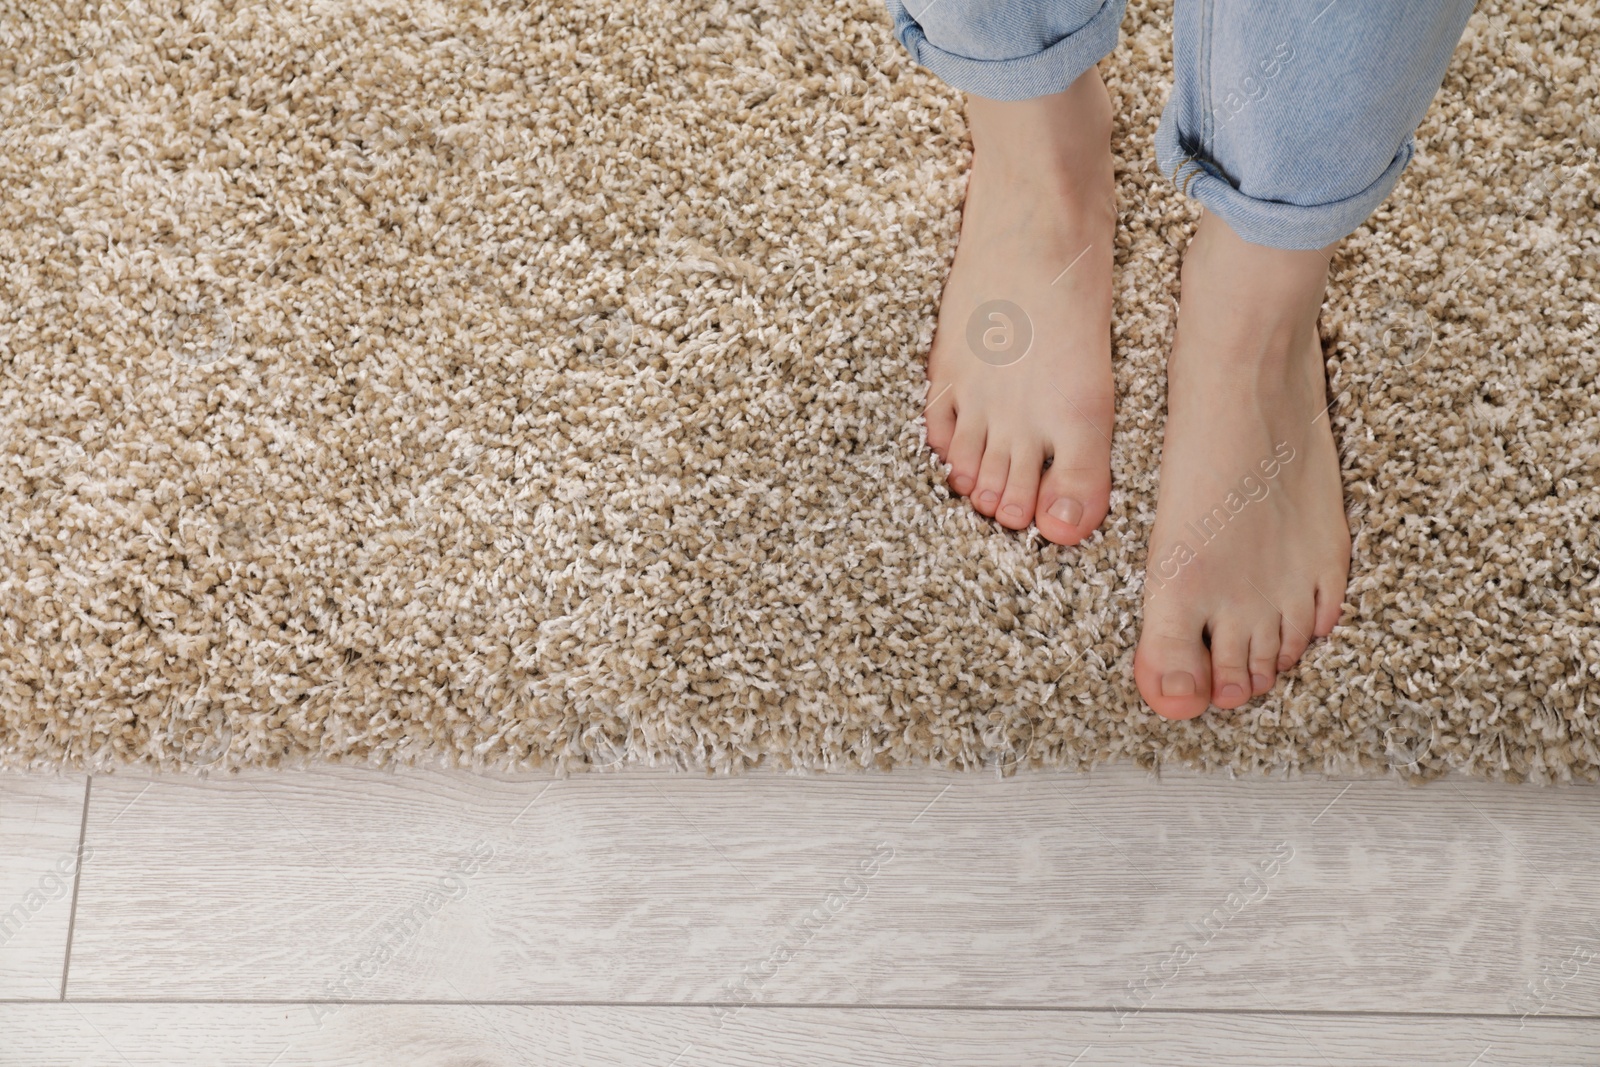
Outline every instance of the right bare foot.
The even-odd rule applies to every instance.
[[[1231,710],[1272,689],[1279,673],[1293,666],[1313,638],[1331,634],[1340,616],[1350,560],[1350,537],[1342,497],[1338,451],[1330,428],[1323,357],[1317,326],[1331,251],[1285,251],[1247,244],[1208,211],[1184,257],[1178,327],[1168,366],[1168,405],[1157,508],[1147,565],[1144,621],[1134,663],[1136,682],[1147,704],[1166,718],[1192,718],[1210,705]]]
[[[1113,386],[1110,358],[1111,271],[1115,218],[1109,97],[1093,67],[1064,92],[1015,103],[968,98],[968,116],[975,147],[957,254],[943,293],[928,369],[927,433],[930,446],[952,468],[948,481],[953,491],[970,497],[977,511],[1014,530],[1036,522],[1042,535],[1055,543],[1075,545],[1101,524],[1109,505]]]

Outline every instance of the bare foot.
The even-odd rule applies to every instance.
[[[1113,382],[1110,361],[1111,265],[1115,216],[1109,98],[1093,68],[1062,93],[1014,103],[968,98],[968,117],[975,148],[957,255],[944,290],[929,366],[928,443],[952,468],[948,483],[980,512],[1015,530],[1034,522],[1050,541],[1075,545],[1097,527],[1108,511]]]
[[[1208,213],[1185,255],[1178,329],[1168,367],[1168,405],[1157,512],[1147,563],[1143,630],[1135,658],[1135,678],[1145,701],[1162,716],[1179,719],[1197,716],[1210,704],[1230,710],[1273,688],[1277,673],[1294,665],[1313,637],[1329,635],[1340,617],[1350,558],[1350,537],[1343,507],[1339,465],[1328,417],[1325,370],[1316,326],[1332,248],[1311,252],[1283,251],[1248,244]]]

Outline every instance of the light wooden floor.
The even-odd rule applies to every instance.
[[[415,1065],[612,1064],[676,1067],[710,1064],[1427,1065],[1600,1064],[1600,789],[1512,787],[1450,780],[1417,790],[1393,781],[1243,781],[1112,768],[1089,774],[1025,774],[1009,779],[936,773],[716,780],[646,771],[557,779],[337,770],[192,778],[0,776],[0,1065]]]

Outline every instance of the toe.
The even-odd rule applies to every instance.
[[[1240,707],[1249,700],[1253,692],[1249,664],[1250,629],[1240,620],[1231,616],[1212,621],[1211,644],[1212,702],[1219,708],[1230,710]]]
[[[1012,451],[1007,478],[995,517],[1001,525],[1014,530],[1026,529],[1033,519],[1043,465],[1043,449],[1039,446],[1024,446]]]
[[[924,413],[928,445],[942,461],[948,461],[951,445],[955,435],[957,420],[952,387],[930,381],[930,401]]]
[[[1105,518],[1109,505],[1109,460],[1103,459],[1074,467],[1072,454],[1057,450],[1049,468],[1044,471],[1037,499],[1035,520],[1042,535],[1052,542],[1065,545],[1075,545],[1091,534]]]
[[[948,484],[953,491],[960,495],[970,495],[977,483],[984,451],[986,427],[982,420],[975,417],[958,418],[946,460],[952,468],[948,477]]]
[[[1278,657],[1278,670],[1282,672],[1291,669],[1306,650],[1312,637],[1314,614],[1314,600],[1309,596],[1288,601],[1283,605],[1280,632],[1280,647]]]
[[[1267,693],[1274,687],[1281,644],[1281,616],[1274,612],[1263,617],[1252,631],[1250,639],[1249,664],[1252,694],[1257,696]]]
[[[1187,719],[1200,715],[1207,708],[1212,687],[1208,654],[1202,638],[1202,619],[1159,618],[1153,623],[1147,620],[1135,655],[1134,670],[1136,682],[1144,700],[1157,714],[1170,719]]]
[[[985,516],[993,517],[998,510],[1010,467],[1011,451],[1003,442],[997,441],[992,437],[985,444],[976,485],[971,494],[972,503],[975,509]]]

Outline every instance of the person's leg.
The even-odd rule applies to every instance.
[[[1098,527],[1108,508],[1113,384],[1110,361],[1111,261],[1115,218],[1109,99],[1093,65],[1114,47],[1125,0],[1007,0],[912,0],[914,10],[889,0],[898,35],[919,62],[968,95],[967,114],[974,147],[958,251],[943,293],[928,369],[927,435],[931,447],[951,467],[949,486],[1006,527],[1024,530],[1032,521],[1049,540],[1073,545]]]
[[[1411,137],[1436,91],[1471,10],[1470,0],[1323,0],[1303,6],[1256,0],[1177,0],[1174,47],[1176,82],[1156,137],[1158,164],[1207,209],[1185,256],[1177,333],[1168,366],[1168,411],[1157,513],[1147,562],[1144,622],[1135,661],[1135,677],[1146,702],[1165,717],[1190,718],[1211,704],[1231,709],[1268,690],[1314,638],[1331,633],[1341,613],[1350,552],[1317,323],[1332,251],[1390,192],[1412,153]]]

